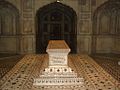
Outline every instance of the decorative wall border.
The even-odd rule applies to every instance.
[[[34,0],[21,0],[21,4],[22,18],[22,23],[23,21],[22,26],[23,32],[21,33],[25,34],[24,33],[28,34],[29,33],[33,33],[34,27]]]

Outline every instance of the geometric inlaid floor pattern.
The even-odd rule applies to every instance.
[[[10,72],[11,68],[13,68],[16,64],[16,63],[22,59],[23,57],[23,55],[19,55],[7,56],[7,54],[5,58],[5,55],[1,58],[2,55],[0,55],[0,80],[9,70]]]
[[[92,57],[94,60],[95,61],[103,68],[104,68],[105,72],[106,71],[116,79],[119,81],[120,84],[120,63],[119,65],[120,59],[120,54],[119,56],[117,55],[112,54],[114,55],[107,55],[103,54],[105,55],[93,55]]]
[[[105,71],[104,71],[102,67],[97,64],[94,60],[87,55],[69,55],[69,61],[68,59],[69,65],[74,71],[78,73],[78,77],[83,77],[84,79],[84,87],[80,87],[64,86],[48,86],[44,87],[40,86],[33,86],[33,82],[34,78],[38,78],[41,70],[43,70],[46,66],[47,68],[48,62],[48,55],[44,54],[42,56],[42,54],[40,55],[28,55],[24,56],[24,58],[19,61],[8,73],[0,80],[0,90],[120,90],[120,85],[117,80],[116,80],[109,74]]]

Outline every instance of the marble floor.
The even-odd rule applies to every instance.
[[[8,72],[16,65],[18,61],[20,61],[23,57],[25,55],[11,55],[11,57],[9,53],[9,55],[7,54],[8,55],[3,54],[5,55],[1,54],[0,55],[0,79]]]
[[[118,80],[117,80],[111,75],[107,72],[99,65],[90,57],[87,55],[69,55],[69,61],[68,59],[69,65],[74,71],[78,73],[78,77],[83,77],[84,79],[84,87],[80,87],[66,86],[45,86],[47,87],[39,86],[33,86],[33,84],[34,78],[38,78],[41,70],[42,70],[47,67],[48,63],[48,55],[44,54],[42,56],[42,54],[40,55],[25,55],[10,71],[1,79],[0,80],[0,90],[120,90],[120,85]]]
[[[106,71],[116,79],[119,81],[120,84],[120,65],[117,63],[120,62],[120,55],[93,55],[95,56],[91,56],[94,60],[95,61],[103,68],[104,68],[105,72]]]

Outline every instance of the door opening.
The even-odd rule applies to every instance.
[[[36,40],[36,53],[44,53],[46,52],[46,48],[49,41],[50,40],[65,40],[71,49],[71,53],[76,53],[77,45],[76,27],[76,13],[71,8],[60,3],[55,2],[55,3],[50,4],[46,6],[45,6],[39,10],[38,11],[36,16],[38,17],[36,19],[37,23]]]

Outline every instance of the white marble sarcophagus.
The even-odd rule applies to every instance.
[[[84,82],[83,78],[81,78],[77,77],[77,73],[74,72],[68,65],[68,54],[70,51],[70,49],[64,40],[51,40],[51,42],[50,40],[47,48],[46,51],[48,53],[49,57],[49,62],[48,67],[43,70],[42,73],[39,78],[36,78],[34,79],[34,83],[32,84],[37,85],[43,86],[46,85],[71,85],[69,86],[74,85],[81,85],[79,86],[83,85],[83,80]]]
[[[51,40],[49,43],[46,51],[49,55],[49,67],[56,67],[54,66],[60,67],[67,66],[67,63],[68,59],[67,61],[68,56],[67,58],[69,51],[70,53],[70,48],[68,46],[65,42],[64,40]]]

